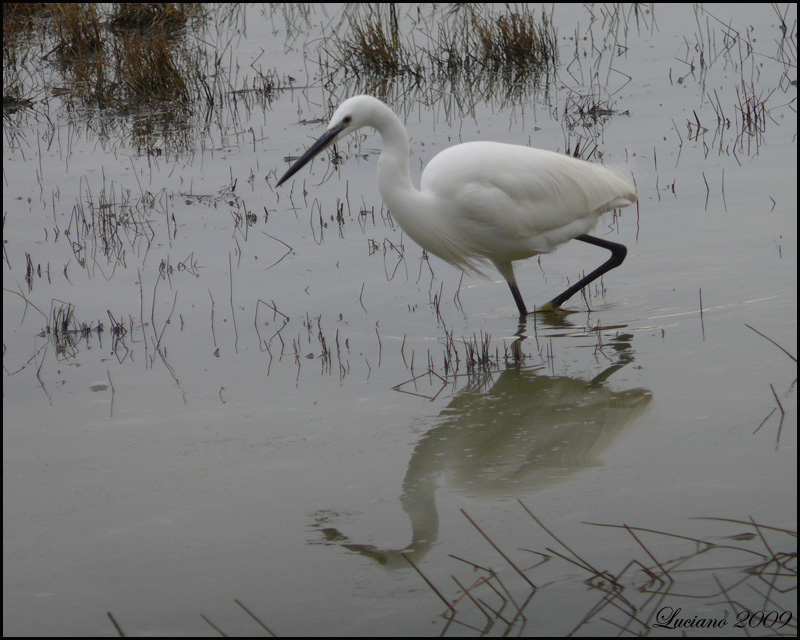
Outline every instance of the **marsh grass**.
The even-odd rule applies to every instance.
[[[189,19],[202,19],[202,10],[196,5],[141,3],[123,3],[109,7],[90,3],[49,3],[35,10],[17,5],[4,9],[4,33],[18,33],[26,29],[32,39],[39,37],[42,53],[31,47],[21,52],[18,39],[4,37],[4,100],[22,100],[39,91],[39,87],[26,87],[19,79],[19,68],[37,58],[58,73],[31,77],[34,83],[45,82],[47,90],[67,101],[81,103],[75,106],[123,109],[156,103],[184,106],[191,99],[204,97],[202,59],[188,44],[182,33]]]
[[[19,121],[31,110],[53,122],[52,110],[64,107],[75,118],[101,116],[96,120],[106,132],[116,128],[116,137],[126,137],[142,153],[153,156],[191,148],[193,127],[213,116],[246,119],[251,108],[266,108],[281,94],[285,84],[274,69],[252,65],[253,72],[240,79],[238,67],[225,67],[221,56],[198,35],[208,20],[237,23],[242,20],[242,10],[235,7],[208,9],[203,5],[174,3],[69,4],[52,3],[30,7],[23,5],[4,5],[3,80],[3,106],[5,115],[16,114]]]
[[[185,103],[190,97],[185,74],[181,68],[166,37],[160,35],[153,38],[144,38],[134,34],[122,37],[118,42],[118,48],[115,57],[119,76],[130,100],[139,101],[147,101],[155,96],[164,101],[176,103]]]
[[[102,57],[105,40],[104,28],[101,23],[96,4],[90,3],[52,3],[51,8],[52,25],[57,39],[57,49],[60,59],[70,59],[82,62],[97,56]]]
[[[334,76],[342,69],[344,74],[362,79],[373,92],[392,78],[403,77],[426,90],[433,92],[432,80],[457,83],[471,91],[473,86],[479,83],[519,85],[554,69],[558,58],[556,31],[544,13],[538,20],[532,10],[508,7],[499,13],[478,5],[464,4],[423,17],[419,12],[400,15],[396,4],[385,8],[368,5],[366,9],[351,11],[343,34],[338,32],[327,40],[323,47],[330,60],[319,64]]]
[[[197,65],[193,64],[191,53],[178,42],[179,33],[191,19],[201,17],[200,5],[193,4],[169,3],[119,3],[115,7],[108,25],[121,36],[115,40],[114,58],[117,72],[130,100],[146,101],[154,97],[172,103],[187,103],[191,98],[189,83],[196,82],[200,75]]]
[[[3,4],[3,34],[4,40],[17,34],[25,32],[35,28],[36,24],[45,14],[49,13],[49,9],[47,3],[21,3],[7,2]]]
[[[128,250],[138,255],[146,255],[155,236],[152,220],[153,216],[168,217],[162,200],[147,192],[139,199],[131,199],[130,192],[112,184],[107,187],[104,183],[96,196],[85,179],[82,183],[81,195],[73,207],[69,224],[64,233],[70,239],[75,257],[79,264],[91,273],[108,267],[127,266]]]
[[[385,13],[378,7],[362,16],[359,12],[348,17],[350,36],[335,42],[337,60],[343,67],[348,68],[355,73],[388,74],[400,74],[414,71],[412,64],[412,53],[400,37],[399,19],[397,5],[391,3]]]
[[[170,33],[184,28],[191,19],[200,17],[202,13],[202,5],[194,3],[116,3],[108,25],[114,29],[145,31],[160,31],[164,33]]]
[[[555,30],[550,23],[546,14],[542,13],[541,18],[538,22],[533,11],[524,6],[517,10],[509,10],[503,14],[481,16],[472,7],[468,18],[471,28],[467,33],[472,35],[465,40],[465,52],[476,44],[481,46],[477,49],[484,62],[485,70],[511,70],[528,69],[535,71],[554,67],[558,59],[558,50]]]
[[[779,23],[777,29],[781,36],[774,39],[775,47],[773,54],[762,42],[757,42],[750,28],[737,29],[724,23],[704,7],[695,7],[697,28],[692,41],[684,36],[686,51],[681,61],[686,72],[675,76],[670,71],[670,82],[681,85],[693,80],[699,85],[705,96],[705,101],[714,113],[717,122],[711,143],[705,142],[705,135],[712,127],[702,120],[695,109],[687,122],[690,139],[702,143],[703,152],[707,154],[712,149],[721,155],[733,155],[741,165],[740,154],[750,156],[759,154],[768,126],[781,126],[771,112],[796,101],[797,35],[797,23],[787,24],[788,6],[782,14],[779,5],[770,5]],[[706,88],[709,71],[722,66],[730,70],[732,84]],[[762,78],[767,64],[772,74],[782,69],[774,85],[764,89]],[[781,96],[785,96],[785,104],[775,104]],[[727,135],[729,130],[736,136],[730,142]]]

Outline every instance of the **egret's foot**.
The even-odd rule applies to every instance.
[[[558,303],[552,300],[538,307],[537,307],[533,313],[563,313],[561,314],[572,313],[562,307]]]

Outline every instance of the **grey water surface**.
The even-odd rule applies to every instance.
[[[233,87],[225,104],[144,136],[141,114],[78,108],[51,89],[63,82],[51,66],[33,108],[3,114],[4,635],[116,635],[111,616],[128,635],[218,635],[265,634],[248,610],[278,635],[476,635],[492,620],[491,633],[609,635],[625,624],[639,633],[676,633],[654,626],[663,607],[682,608],[682,618],[726,619],[724,634],[742,634],[731,599],[754,611],[796,612],[796,579],[770,565],[774,554],[796,554],[797,474],[797,196],[796,5],[540,5],[557,30],[558,63],[546,76],[525,85],[483,75],[472,85],[435,77],[392,77],[382,83],[332,70],[331,37],[348,37],[350,5],[241,6],[235,15],[214,14],[193,38],[221,61]],[[605,218],[595,233],[629,247],[626,262],[566,305],[569,314],[520,319],[501,277],[466,276],[415,246],[382,206],[374,176],[381,143],[371,132],[343,142],[277,190],[274,183],[323,130],[333,108],[349,95],[370,91],[390,103],[408,126],[413,180],[436,153],[460,141],[499,140],[560,151],[580,149],[634,179],[640,203]],[[572,242],[554,253],[516,266],[521,291],[531,306],[547,301],[607,257],[599,249]],[[410,5],[400,12],[402,38],[433,49],[424,35],[450,19],[442,6]],[[615,575],[631,611],[594,611]],[[274,72],[275,91],[251,91],[255,79]],[[673,584],[652,579],[641,567],[670,571]],[[462,596],[469,586],[477,600],[503,611],[499,617]],[[109,209],[121,226],[103,230]]]

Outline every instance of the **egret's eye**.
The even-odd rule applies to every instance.
[[[343,118],[343,122],[346,124],[350,124],[352,120],[352,117],[350,116],[346,116]]]

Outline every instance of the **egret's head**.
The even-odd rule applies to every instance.
[[[376,113],[382,108],[387,108],[384,104],[374,97],[363,95],[350,97],[336,109],[328,125],[325,133],[292,165],[278,182],[277,186],[281,185],[298,171],[317,155],[328,147],[364,126],[370,125],[375,119]]]

